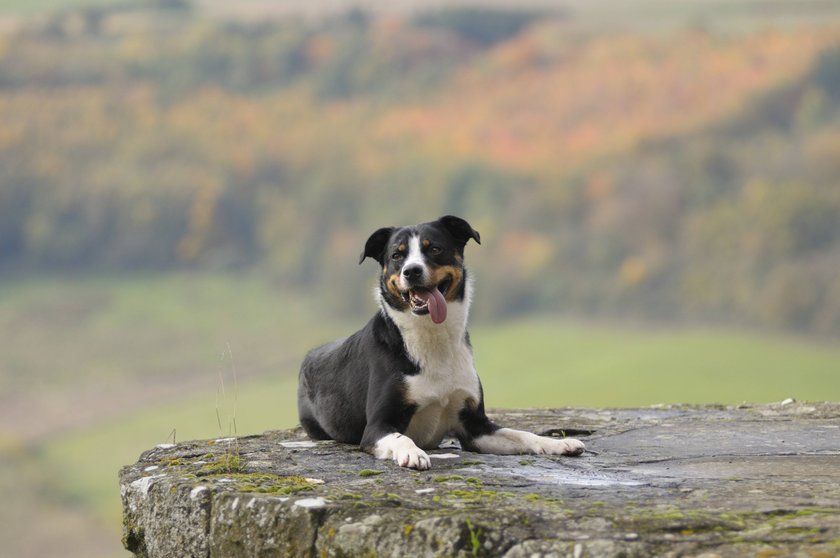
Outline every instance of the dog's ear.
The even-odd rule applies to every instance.
[[[394,227],[385,227],[377,230],[369,237],[361,254],[359,260],[360,265],[367,257],[371,257],[383,265],[384,261],[384,253],[388,242],[394,230]]]
[[[476,243],[480,244],[480,236],[478,232],[474,230],[466,220],[452,215],[448,215],[440,218],[439,220],[450,233],[462,249],[470,239],[474,239]]]

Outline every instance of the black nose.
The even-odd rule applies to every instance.
[[[403,268],[402,273],[405,279],[411,282],[417,281],[422,278],[423,272],[423,267],[419,265],[410,265]]]

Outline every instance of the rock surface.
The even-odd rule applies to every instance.
[[[564,409],[496,412],[492,416],[498,423],[547,435],[573,435],[586,441],[589,452],[578,458],[538,456],[492,456],[460,451],[455,441],[432,452],[432,470],[417,473],[374,458],[356,448],[331,442],[309,442],[299,429],[236,439],[189,442],[151,449],[120,473],[124,518],[124,545],[139,557],[326,556],[575,556],[794,556],[827,557],[840,555],[840,404],[788,402],[763,406],[686,406],[623,410]]]

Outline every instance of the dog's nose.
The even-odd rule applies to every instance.
[[[403,277],[410,282],[416,281],[422,278],[423,272],[423,267],[419,265],[411,265],[405,267],[402,271]]]

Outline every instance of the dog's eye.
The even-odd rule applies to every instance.
[[[429,253],[434,256],[440,255],[442,251],[441,247],[435,246],[431,246],[429,249]]]
[[[403,255],[401,252],[394,252],[391,257],[392,260],[397,261],[402,260],[404,256]]]

